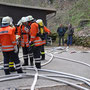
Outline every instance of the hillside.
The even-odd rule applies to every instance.
[[[78,31],[82,33],[77,34],[80,35],[80,34],[85,35],[90,35],[90,0],[79,0],[72,8],[69,12],[70,19],[69,17],[69,19],[72,24],[77,27],[78,27],[77,30]],[[81,30],[82,30],[83,31],[81,31]]]
[[[53,30],[55,31],[59,25],[61,23],[67,25],[68,23],[72,23],[76,30],[75,29],[76,33],[76,35],[78,31],[79,32],[81,33],[77,35],[81,35],[80,34],[84,35],[82,34],[89,35],[90,35],[90,0],[78,0],[74,1],[76,0],[73,0],[69,1],[71,0],[66,0],[66,2],[65,0],[60,8],[60,4],[58,3],[54,4],[56,3],[53,4],[56,9],[57,9],[57,13],[55,17],[54,16],[53,20],[49,20],[49,23],[48,23],[50,27],[52,27]],[[55,26],[54,29],[52,26]],[[56,8],[55,6],[56,4]]]
[[[59,25],[61,23],[65,25],[69,25],[67,24],[72,23],[76,30],[75,29],[77,35],[77,32],[81,32],[83,36],[84,32],[86,36],[88,34],[90,34],[90,0],[0,0],[2,2],[6,2],[18,4],[21,4],[33,6],[46,7],[55,8],[57,11],[56,16],[52,17],[51,17],[53,15],[48,15],[47,18],[47,19],[48,27],[53,31],[51,32],[56,32],[57,28]],[[50,17],[52,18],[48,19]],[[88,22],[85,22],[86,21]]]

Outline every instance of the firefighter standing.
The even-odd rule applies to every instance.
[[[4,70],[6,75],[10,74],[9,67],[9,60],[10,60],[14,61],[16,68],[17,72],[19,73],[23,73],[20,63],[17,53],[18,50],[17,47],[15,33],[14,35],[15,28],[13,28],[9,26],[10,22],[10,17],[6,16],[7,17],[3,17],[2,22],[2,27],[0,29],[0,46],[1,46],[4,58]]]
[[[9,60],[9,70],[10,72],[14,72],[15,71],[14,62],[11,60]],[[13,21],[11,17],[10,16],[10,20],[11,18],[9,26],[12,26],[10,27],[15,28],[13,24]],[[17,29],[14,29],[15,31],[12,31],[15,33],[16,30]]]
[[[26,17],[22,17],[22,20],[21,18],[22,25],[19,26],[18,31],[18,35],[20,35],[21,39],[21,44],[23,52],[24,63],[23,66],[27,66],[29,64],[28,61],[28,54],[30,58],[30,63],[32,67],[33,65],[33,63],[31,58],[29,54],[29,37],[30,39],[29,34],[29,30],[31,29],[28,28],[27,19]]]
[[[9,60],[9,70],[10,72],[14,72],[15,71],[14,62],[11,60]],[[19,43],[18,41],[20,40],[18,40],[19,36],[17,34],[16,36],[17,32],[17,26],[14,32],[13,30],[14,34],[15,32],[16,38],[18,50],[17,55],[19,52],[19,45],[18,47]],[[14,24],[13,26],[13,21],[11,17],[9,18],[11,18],[10,25],[12,28],[15,28]]]
[[[42,45],[42,41],[40,37],[37,36],[39,30],[38,29],[38,24],[34,22],[33,21],[32,19],[30,22],[31,23],[30,36],[30,43],[29,41],[30,47],[33,43],[34,44],[34,48],[33,52],[35,61],[35,64],[36,68],[41,68],[41,62],[40,53],[40,49],[41,47],[40,46]]]
[[[44,25],[42,20],[40,19],[39,19],[35,22],[38,23],[40,32],[39,36],[40,36],[42,40],[41,53],[41,60],[45,60],[45,53],[44,46],[46,43],[46,39],[48,34],[50,34],[50,30],[45,26]]]
[[[33,52],[34,48],[34,44],[33,44],[29,46],[29,54],[31,66],[32,66],[34,65],[33,61],[34,63]],[[25,18],[27,18],[28,26],[26,27],[29,27],[29,32],[31,28],[31,24],[36,21],[35,20],[35,19],[30,15]],[[31,36],[30,37],[30,32],[29,35],[29,40]]]
[[[40,32],[39,25],[39,24],[35,22],[33,22],[33,20],[30,21],[31,25],[30,34],[31,38],[30,39],[30,44],[29,42],[30,45],[34,44],[34,48],[33,52],[35,61],[36,68],[41,68],[41,60],[40,55],[41,47],[44,43],[42,37],[43,37],[42,32],[44,31],[41,30]],[[40,20],[39,19],[39,21],[40,21]]]

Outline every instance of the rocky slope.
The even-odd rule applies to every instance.
[[[49,17],[51,16],[49,14],[47,17],[48,27],[49,28],[53,31],[51,32],[56,32],[57,28],[59,25],[61,23],[65,25],[69,25],[67,24],[72,23],[75,28],[75,34],[78,35],[90,35],[90,21],[82,27],[83,26],[79,26],[81,21],[84,20],[90,20],[90,0],[0,0],[2,2],[6,2],[18,4],[21,4],[33,6],[46,7],[55,8],[57,11],[56,16],[49,19],[48,18]]]

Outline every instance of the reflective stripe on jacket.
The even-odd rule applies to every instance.
[[[29,47],[29,29],[27,28],[23,25],[21,26],[19,26],[18,31],[18,35],[22,36],[21,37],[21,45],[23,48],[26,44],[26,47]]]
[[[42,43],[44,46],[46,44],[46,40],[43,40]]]
[[[9,26],[4,27],[0,28],[0,41],[1,47],[3,52],[13,51],[14,49],[15,44],[16,46],[16,37],[14,32],[15,30],[15,26],[14,28]]]
[[[31,35],[30,41],[34,42],[35,46],[40,46],[46,44],[46,40],[42,40],[41,38],[37,36],[37,34],[39,31],[38,24],[36,23],[32,23],[31,26],[30,33],[30,37]],[[44,27],[45,33],[46,31],[49,35],[50,34],[50,30],[45,26]]]
[[[38,31],[39,33],[38,28],[38,24],[36,23],[32,23],[31,25],[30,34],[31,38],[30,39],[31,42],[34,42],[34,45],[37,46],[41,46],[42,44],[42,39],[41,38],[37,36]]]

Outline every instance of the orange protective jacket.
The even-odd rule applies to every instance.
[[[38,24],[37,23],[33,23],[31,24],[30,35],[31,36],[30,40],[32,43],[33,41],[35,46],[40,46],[46,43],[46,40],[41,41],[43,40],[41,38],[37,36],[37,32],[38,34],[39,32]],[[49,35],[50,31],[49,29],[48,29],[44,26],[45,32],[48,32]]]
[[[18,33],[17,34],[21,36],[21,46],[24,47],[25,47],[26,44],[26,47],[29,47],[29,29],[27,28],[23,25],[20,26],[16,29],[18,29]]]
[[[30,35],[30,41],[34,43],[35,46],[41,46],[42,44],[42,39],[41,38],[37,36],[38,31],[39,32],[38,28],[38,24],[37,23],[33,23],[31,24]]]
[[[14,46],[17,45],[16,42],[16,37],[14,31],[15,31],[15,27],[11,28],[13,27],[8,26],[6,27],[4,27],[0,28],[0,45],[1,47],[3,52],[13,51],[14,50]]]

